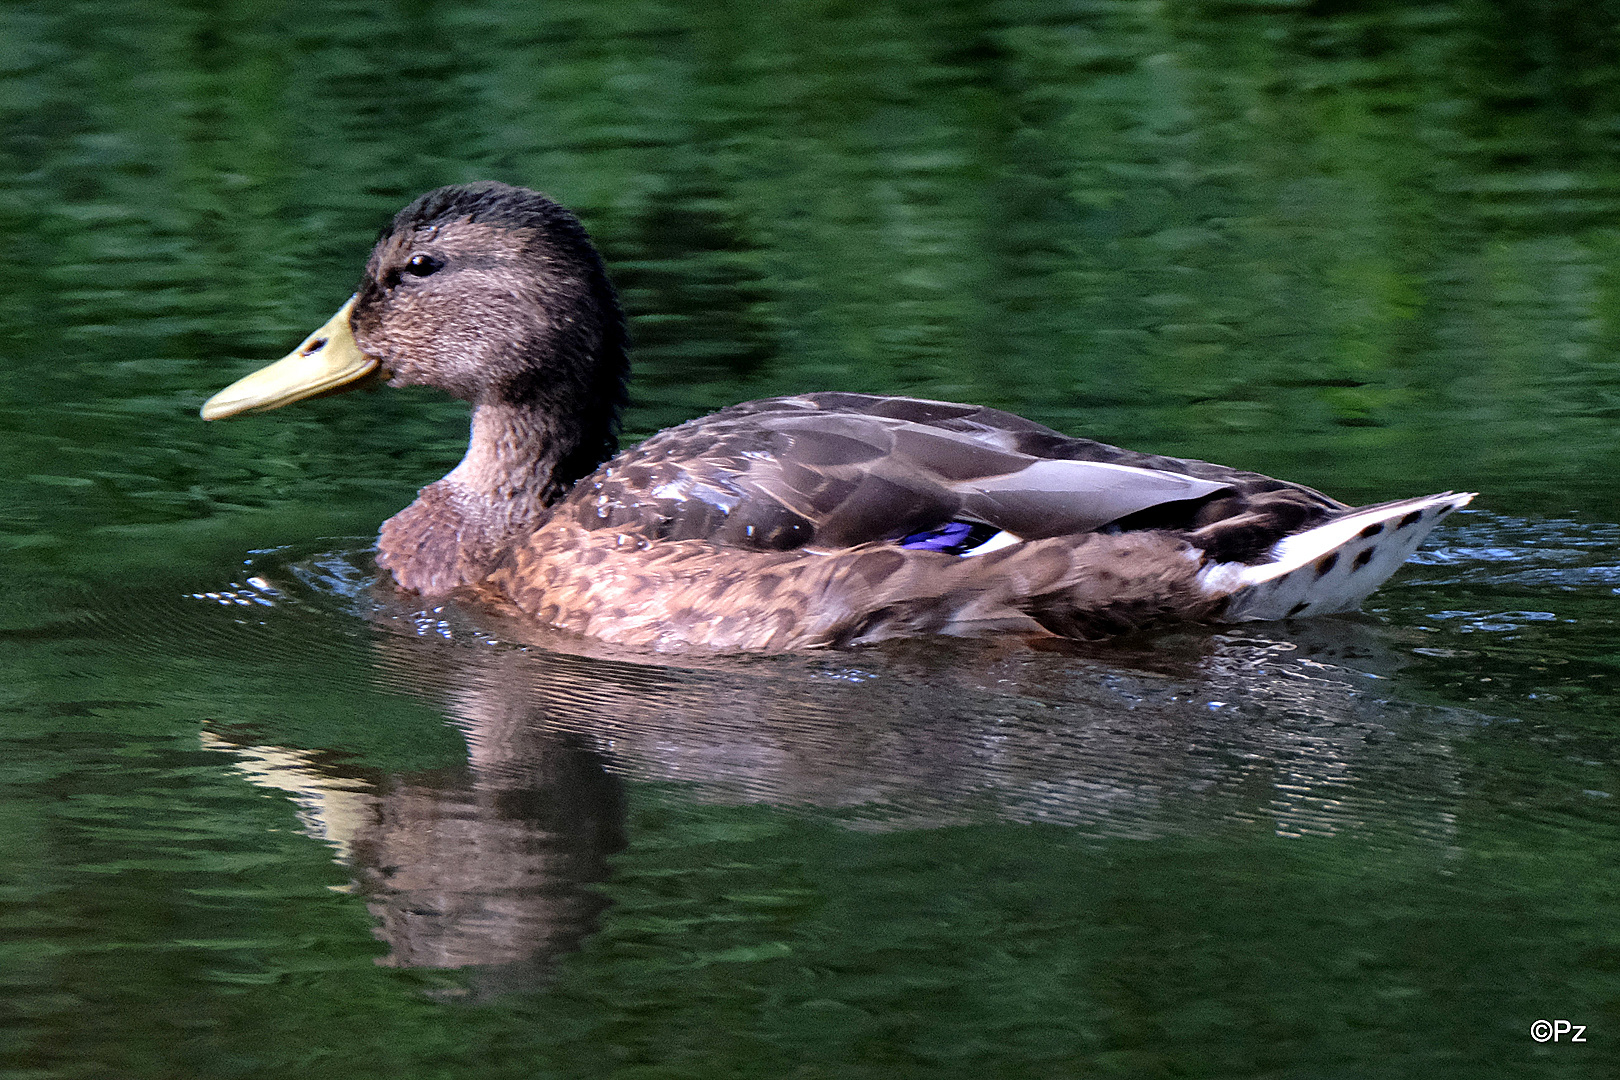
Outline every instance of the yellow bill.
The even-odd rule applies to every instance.
[[[298,401],[348,388],[377,370],[380,361],[362,354],[355,340],[350,323],[350,315],[356,298],[352,296],[333,317],[286,357],[241,379],[215,394],[200,408],[203,420],[221,419],[252,411],[267,411]]]

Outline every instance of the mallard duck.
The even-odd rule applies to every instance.
[[[739,404],[661,432],[619,454],[617,441],[628,371],[624,318],[600,257],[574,215],[540,193],[495,182],[437,188],[401,209],[375,245],[356,294],[290,355],[218,392],[202,408],[203,419],[218,419],[374,383],[433,386],[472,404],[470,445],[462,462],[381,527],[376,559],[400,587],[431,598],[469,591],[550,626],[632,646],[775,650],[844,645],[904,635],[1010,632],[1092,638],[1169,622],[1274,619],[1352,610],[1406,559],[1438,521],[1473,498],[1454,492],[1355,509],[1310,488],[1223,466],[1130,451],[1075,437],[997,409],[902,397],[821,391]]]

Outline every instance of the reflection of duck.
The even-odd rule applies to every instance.
[[[468,723],[470,739],[500,740],[499,748],[472,759],[467,775],[455,770],[433,775],[356,777],[318,753],[243,742],[220,730],[203,730],[202,747],[234,756],[238,771],[255,784],[290,794],[305,832],[329,844],[356,878],[347,891],[363,894],[389,952],[379,963],[394,967],[482,968],[485,990],[542,978],[555,958],[572,951],[594,929],[607,901],[593,886],[608,876],[608,857],[625,846],[623,788],[600,754],[540,724],[516,731],[506,721],[530,719],[526,712],[514,717],[480,715]]]
[[[742,404],[662,432],[611,461],[627,374],[622,316],[600,260],[577,220],[547,198],[527,190],[488,183],[436,189],[402,210],[374,249],[357,295],[292,355],[216,394],[202,409],[206,419],[265,409],[383,377],[393,385],[433,385],[474,404],[471,443],[463,462],[382,527],[378,558],[402,586],[433,596],[471,585],[550,625],[624,643],[774,650],[916,634],[1009,630],[1091,636],[1163,621],[1270,618],[1350,610],[1392,573],[1438,521],[1472,496],[1446,494],[1355,511],[1311,489],[1208,463],[1139,454],[1075,438],[997,410],[904,398],[826,392]]]
[[[1318,621],[1275,640],[1261,627],[1218,633],[1190,628],[1170,647],[1146,650],[1052,642],[1037,651],[1015,641],[891,642],[851,655],[661,656],[657,665],[491,644],[455,621],[427,628],[400,608],[377,612],[368,664],[381,698],[418,698],[442,712],[466,739],[465,768],[446,752],[427,770],[399,774],[349,745],[334,754],[288,747],[318,728],[282,722],[296,700],[204,729],[203,747],[231,754],[245,780],[290,794],[305,832],[331,846],[375,920],[390,966],[479,969],[468,982],[476,995],[546,981],[556,961],[601,927],[620,944],[607,898],[650,887],[665,901],[672,867],[733,862],[724,845],[753,834],[761,819],[750,814],[684,818],[690,806],[772,808],[863,832],[1016,823],[1066,826],[1090,838],[1342,834],[1381,850],[1412,851],[1451,844],[1458,788],[1451,733],[1474,726],[1477,716],[1389,701],[1390,685],[1367,678],[1402,663],[1385,630],[1357,620]],[[273,648],[278,641],[310,646],[314,595],[292,574],[241,645]],[[616,928],[640,927],[648,908],[633,904]],[[336,606],[333,631],[349,630],[349,607]],[[600,890],[628,843],[614,888]],[[314,686],[302,701],[329,701],[326,687]],[[397,738],[399,717],[383,714],[380,723]]]

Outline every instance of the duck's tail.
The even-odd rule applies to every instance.
[[[1445,493],[1360,508],[1315,528],[1283,538],[1273,547],[1270,561],[1261,564],[1215,563],[1200,571],[1199,580],[1206,593],[1231,597],[1223,616],[1224,621],[1268,620],[1352,611],[1399,568],[1441,520],[1471,501],[1475,493]]]

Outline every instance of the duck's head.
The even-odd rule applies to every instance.
[[[627,374],[623,318],[600,258],[576,217],[542,194],[497,182],[436,188],[401,210],[377,240],[356,293],[333,318],[287,356],[216,393],[201,409],[203,419],[220,419],[383,381],[392,386],[428,385],[473,403],[476,411],[522,417],[533,438],[546,443],[555,484],[567,485],[613,453]]]

